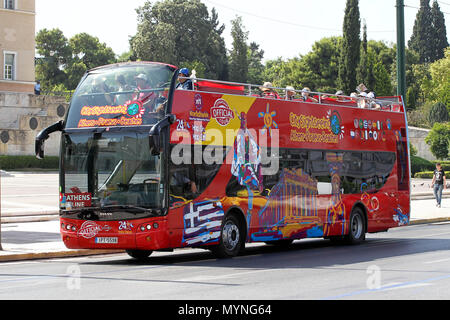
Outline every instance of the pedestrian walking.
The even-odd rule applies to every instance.
[[[432,183],[431,187],[433,188],[434,194],[437,202],[436,206],[439,208],[441,207],[442,193],[444,188],[445,190],[446,186],[446,181],[445,172],[442,168],[441,164],[440,163],[436,163],[436,169],[434,170]]]

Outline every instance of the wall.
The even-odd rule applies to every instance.
[[[425,139],[431,130],[427,129],[426,129],[414,127],[409,127],[409,134],[410,142],[417,150],[418,151],[417,156],[431,161],[433,160],[437,160],[433,155],[430,150],[430,146],[426,144]]]
[[[58,121],[63,119],[68,108],[68,104],[64,97],[46,96],[36,96],[33,94],[0,92],[0,155],[34,155],[35,141],[35,137],[41,130]],[[59,156],[59,150],[60,134],[54,133],[45,143],[45,154],[52,156]]]
[[[1,0],[0,5],[0,91],[21,92],[34,92],[35,70],[34,60],[35,54],[35,0],[16,0],[17,8],[14,10],[4,9],[3,5],[3,0]],[[4,80],[4,51],[9,52],[13,52],[16,54],[15,68],[15,76],[14,80]]]

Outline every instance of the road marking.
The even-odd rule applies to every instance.
[[[399,283],[389,284],[376,289],[365,289],[347,293],[335,296],[323,298],[322,300],[333,300],[351,297],[358,295],[365,294],[376,293],[389,290],[396,289],[400,289],[409,288],[427,285],[432,285],[431,282],[435,282],[437,281],[450,279],[450,274],[441,276],[430,278],[422,280]]]
[[[447,259],[443,259],[431,261],[424,262],[424,264],[432,264],[444,262],[450,261],[450,258],[445,258]]]

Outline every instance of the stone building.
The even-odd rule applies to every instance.
[[[35,0],[1,0],[0,7],[0,92],[21,92],[34,93],[35,80]]]

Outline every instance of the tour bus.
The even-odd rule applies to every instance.
[[[36,156],[44,158],[44,143],[51,133],[60,131],[60,230],[63,242],[69,249],[120,249],[137,259],[145,259],[154,251],[170,251],[177,248],[190,247],[209,249],[219,257],[233,257],[242,252],[246,243],[261,242],[273,245],[288,245],[295,240],[307,238],[324,238],[336,242],[355,244],[363,242],[367,233],[383,232],[409,223],[410,209],[410,165],[406,111],[401,97],[388,97],[369,100],[364,97],[348,97],[319,93],[309,93],[310,99],[297,90],[291,98],[286,89],[202,79],[185,79],[176,66],[151,62],[129,62],[95,68],[84,75],[73,96],[65,119],[43,130],[36,138]],[[185,81],[193,81],[193,90],[183,90],[176,85]]]

